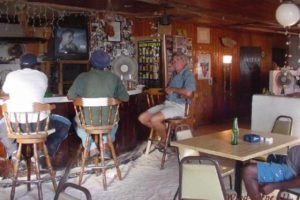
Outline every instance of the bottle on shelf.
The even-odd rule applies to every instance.
[[[238,120],[236,116],[233,121],[232,127],[231,140],[231,144],[233,145],[237,145],[238,143],[239,135]]]

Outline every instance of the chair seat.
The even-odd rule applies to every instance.
[[[165,122],[170,123],[179,124],[177,123],[182,123],[182,121],[188,119],[187,117],[175,117],[173,118],[169,118],[164,120]]]
[[[234,173],[234,168],[222,165],[220,165],[220,170],[222,178],[223,177],[225,177]]]

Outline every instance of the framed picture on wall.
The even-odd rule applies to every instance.
[[[110,22],[109,26],[111,30],[109,31],[108,36],[108,41],[115,42],[120,42],[121,40],[121,31],[120,22],[114,21],[115,22]]]
[[[206,79],[210,80],[211,78],[211,55],[209,54],[199,54],[198,57],[197,69],[198,79]]]
[[[210,29],[208,28],[197,27],[197,43],[208,44],[210,43]]]

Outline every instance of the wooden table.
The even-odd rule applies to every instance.
[[[253,131],[246,129],[240,129],[239,141],[238,145],[230,145],[231,134],[231,130],[227,130],[210,134],[183,140],[171,142],[171,145],[174,146],[188,148],[204,153],[230,159],[236,160],[235,177],[235,189],[238,195],[241,196],[241,174],[244,161],[247,161],[256,157],[264,155],[286,147],[295,145],[300,143],[300,138],[292,136],[289,136],[272,133],[273,134]],[[248,133],[254,133],[262,136],[274,138],[272,143],[259,142],[261,143],[248,143],[243,140],[243,136]]]

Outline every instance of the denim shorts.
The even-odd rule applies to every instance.
[[[257,165],[257,171],[258,171],[257,175],[258,181],[259,183],[278,182],[284,181],[292,179],[292,178],[296,176],[293,173],[293,172],[287,164],[270,163],[262,162],[258,162]]]

